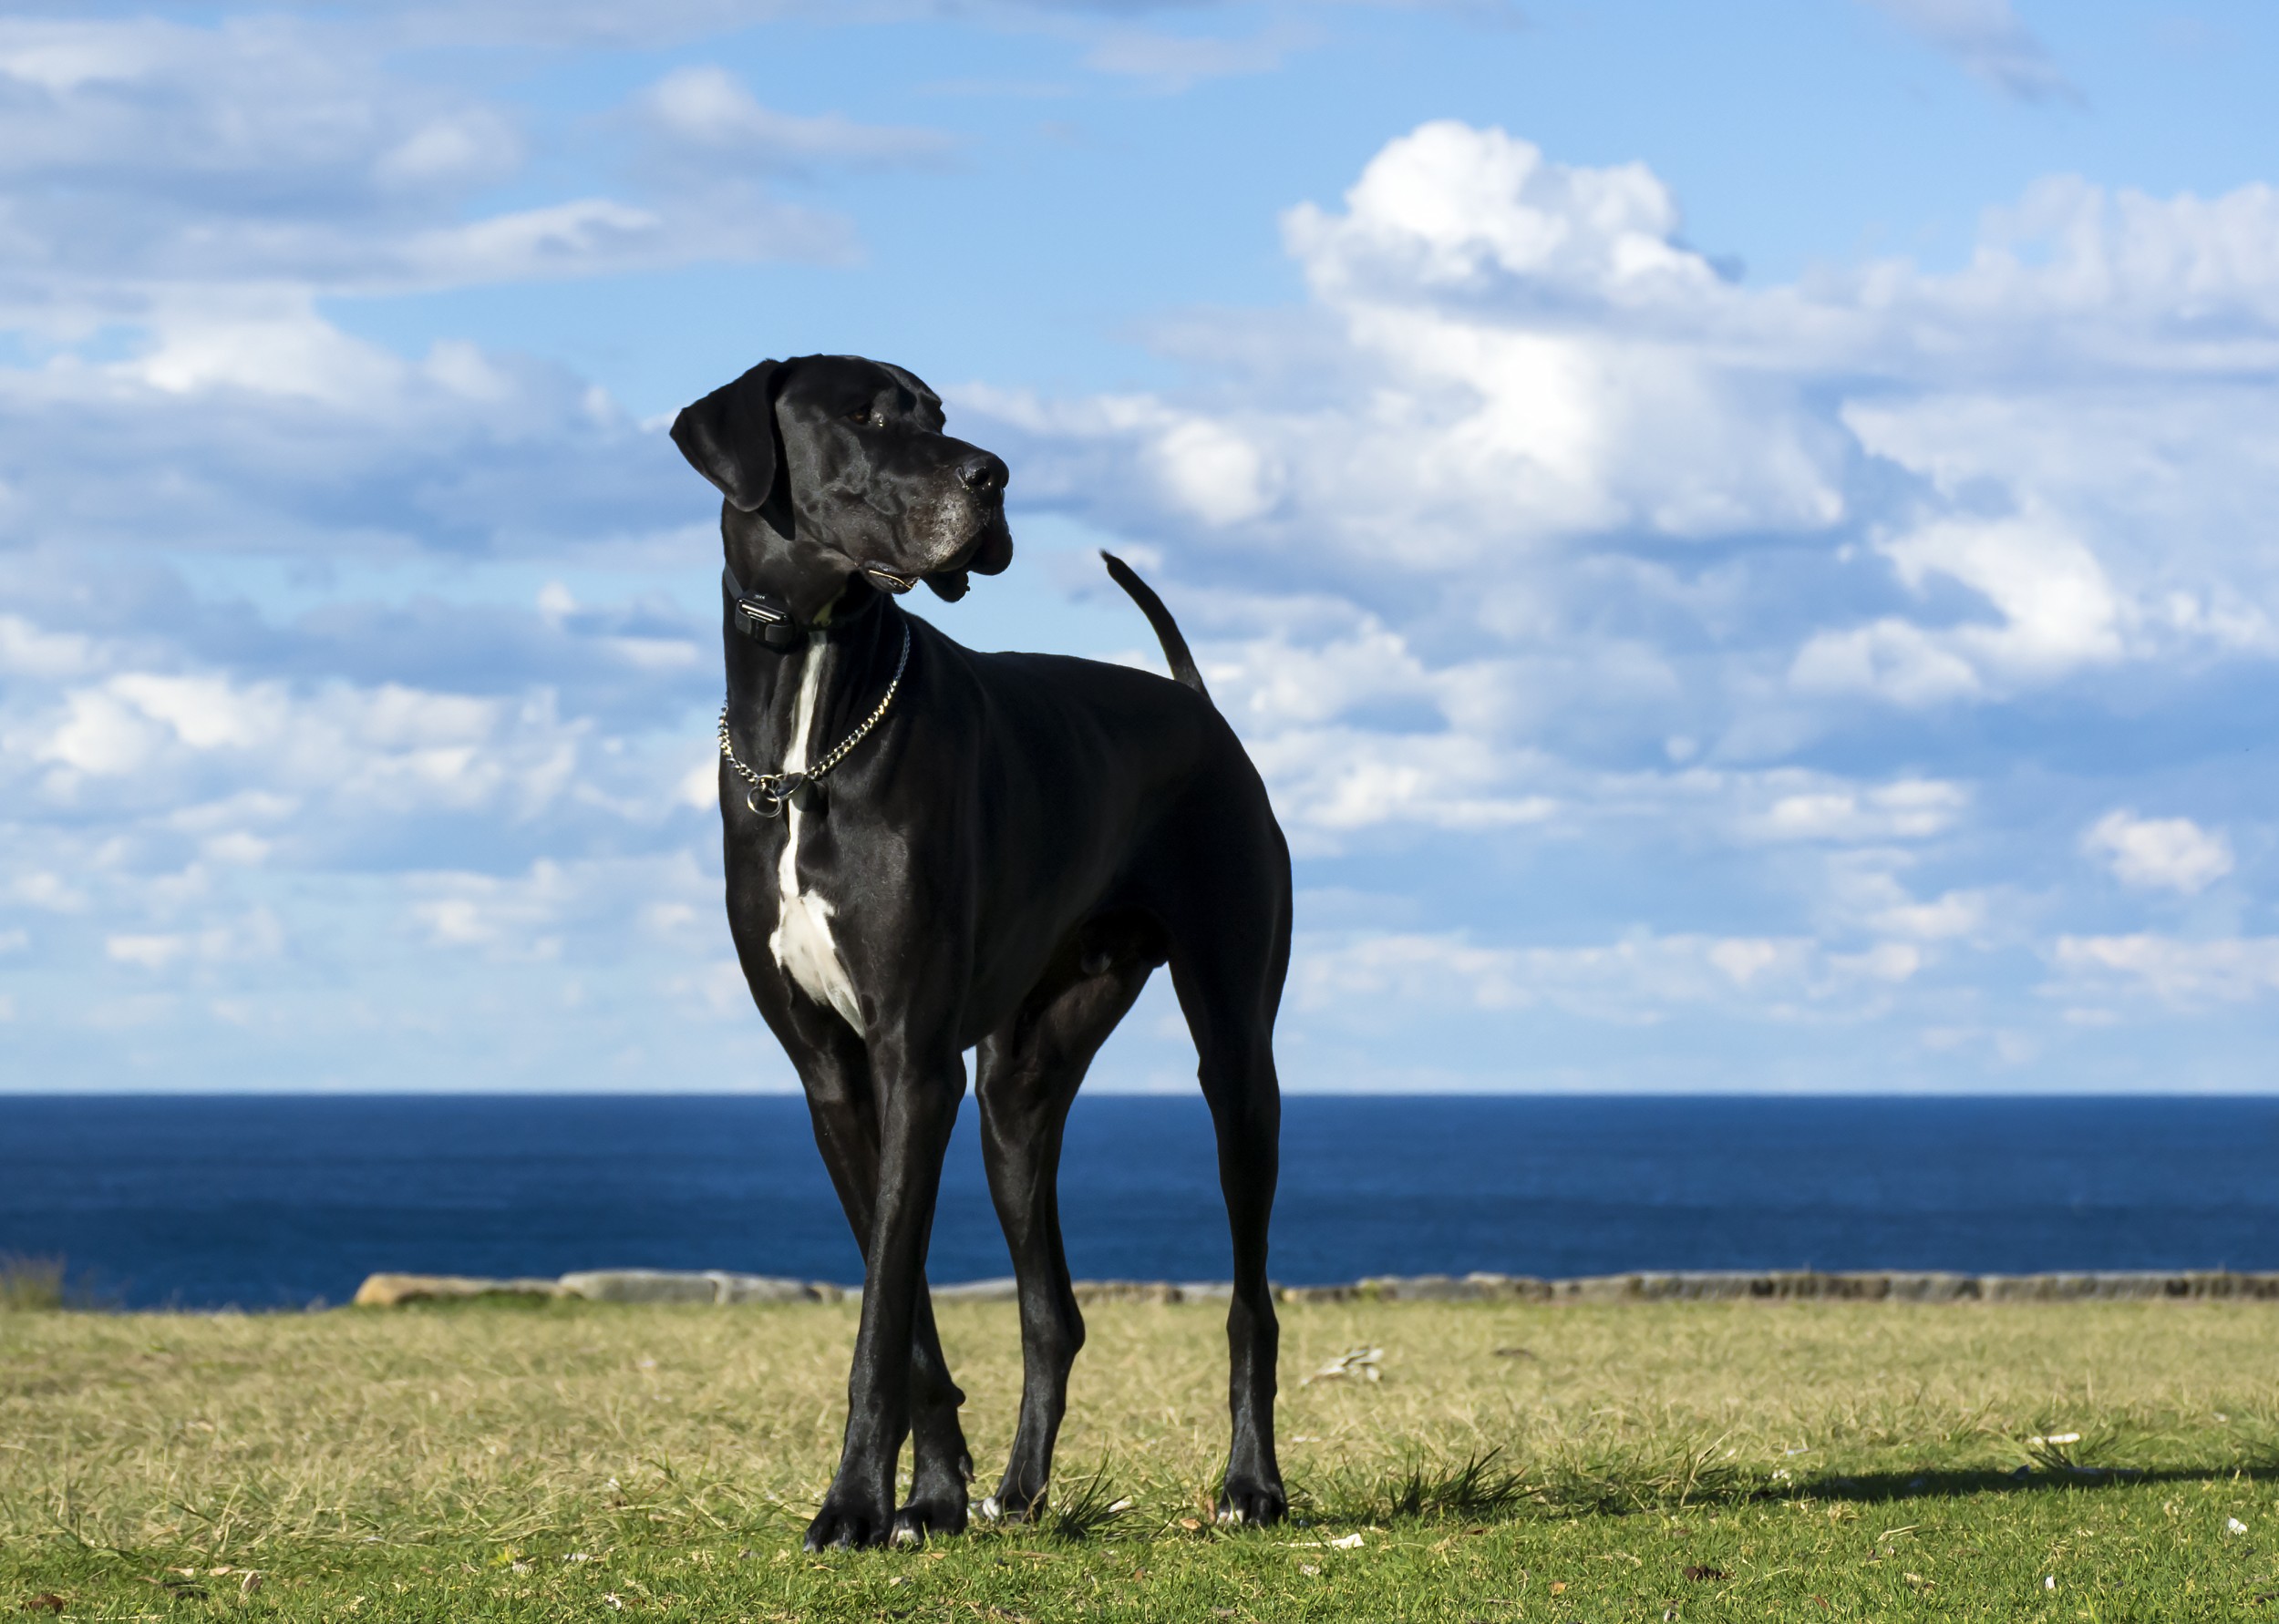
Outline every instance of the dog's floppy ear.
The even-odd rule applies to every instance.
[[[692,467],[721,490],[730,504],[743,512],[755,511],[767,502],[779,471],[778,436],[774,406],[785,363],[764,361],[733,381],[681,410],[669,433]]]

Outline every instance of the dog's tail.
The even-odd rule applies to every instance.
[[[1210,703],[1210,696],[1189,648],[1171,614],[1158,595],[1125,562],[1104,550],[1101,554],[1110,577],[1125,591],[1146,616],[1158,637],[1173,677]]]

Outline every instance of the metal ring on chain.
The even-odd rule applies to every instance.
[[[730,738],[728,705],[723,702],[717,735],[722,758],[749,787],[746,804],[757,815],[771,817],[779,816],[785,804],[808,786],[822,779],[883,719],[895,696],[905,670],[911,645],[911,631],[905,619],[896,670],[882,697],[870,715],[815,766],[801,772],[762,774],[754,770],[737,757]]]

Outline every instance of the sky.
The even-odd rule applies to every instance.
[[[1016,562],[958,605],[917,605],[960,640],[1160,665],[1144,623],[1099,573],[1097,548],[1130,556],[1170,602],[1267,781],[1295,854],[1296,943],[1277,1051],[1292,1091],[2227,1092],[2270,1088],[2279,988],[2279,124],[2264,83],[2279,35],[2269,5],[1981,0],[415,0],[112,6],[0,8],[0,1090],[718,1090],[795,1086],[744,991],[724,926],[711,732],[720,690],[717,499],[665,437],[674,411],[766,356],[860,352],[911,367],[944,395],[953,430],[1008,460]],[[1193,1054],[1159,983],[1095,1064],[1096,1088],[1191,1088]]]

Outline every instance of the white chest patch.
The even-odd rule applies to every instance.
[[[831,934],[832,904],[820,895],[800,888],[797,863],[803,814],[795,803],[785,805],[786,842],[779,868],[779,922],[768,943],[777,963],[810,995],[837,1011],[859,1035],[865,1032],[860,1004]],[[787,773],[804,771],[810,759],[810,740],[822,666],[822,634],[813,633],[804,656],[789,752],[781,768]]]

